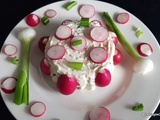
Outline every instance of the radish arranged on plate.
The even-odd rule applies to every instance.
[[[10,94],[14,92],[16,87],[17,79],[14,77],[8,77],[4,79],[1,83],[1,88],[3,91],[4,92]]]
[[[44,52],[47,41],[48,43],[49,36],[43,36],[43,38],[42,36],[38,42],[38,46],[41,51]]]
[[[93,20],[89,23],[93,26],[103,26],[101,21],[97,20]]]
[[[26,22],[29,26],[33,27],[37,26],[40,22],[40,19],[38,15],[34,14],[29,14],[26,18]]]
[[[89,4],[85,4],[84,6],[83,4],[79,10],[79,13],[81,17],[86,18],[92,18],[95,14],[96,11],[95,10],[94,6],[93,6]]]
[[[50,67],[45,57],[43,57],[40,63],[40,65],[41,71],[47,75],[50,75],[51,71]]]
[[[51,18],[55,17],[57,13],[56,11],[52,9],[47,9],[49,10],[46,10],[44,14],[45,14],[46,17]]]
[[[3,50],[6,55],[11,56],[15,55],[16,54],[18,49],[17,48],[16,46],[12,44],[9,44],[5,46]]]
[[[113,57],[114,66],[115,65],[116,65],[120,64],[123,58],[122,52],[118,49],[116,47],[115,53]]]
[[[129,13],[124,12],[119,14],[118,14],[117,18],[116,18],[118,23],[123,24],[127,23],[128,22],[130,17]]]

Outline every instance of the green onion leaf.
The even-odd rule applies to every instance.
[[[68,62],[69,66],[74,69],[77,70],[81,70],[83,66],[83,62]]]
[[[80,22],[80,26],[89,27],[90,23],[89,25],[89,18],[81,18]]]
[[[16,56],[14,57],[10,60],[11,63],[17,65],[19,62],[19,58],[18,60]]]
[[[137,28],[136,33],[136,35],[139,39],[141,37],[143,33],[140,28]]]
[[[77,46],[82,44],[82,40],[75,40],[77,41],[73,41],[72,44],[73,46]]]
[[[133,106],[132,109],[134,111],[141,111],[145,108],[144,107],[142,103],[136,106]]]
[[[77,1],[73,1],[71,2],[68,4],[67,4],[65,8],[67,9],[65,10],[69,10],[68,11],[76,5],[77,5]]]
[[[45,25],[47,25],[50,21],[48,17],[45,16],[41,18],[42,23]]]

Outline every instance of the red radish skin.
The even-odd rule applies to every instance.
[[[115,45],[115,47],[118,43],[119,42],[118,37],[112,37],[113,41]]]
[[[17,79],[14,77],[8,77],[4,79],[1,83],[1,87],[2,91],[8,94],[14,93],[15,91]]]
[[[115,65],[116,65],[120,64],[123,58],[123,56],[122,52],[118,49],[116,47],[115,54],[113,57],[114,66]]]
[[[56,11],[52,9],[47,9],[49,10],[45,11],[45,13],[44,13],[46,17],[51,18],[55,17],[57,14],[57,12]]]
[[[94,6],[93,6],[89,4],[85,4],[84,6],[83,4],[79,10],[79,13],[81,17],[86,18],[92,18],[95,14],[96,11],[95,10]]]
[[[101,64],[106,61],[108,57],[108,53],[106,49],[102,47],[96,47],[92,48],[89,54],[89,57],[91,61],[97,64]]]
[[[40,19],[39,16],[38,16],[35,14],[30,14],[26,17],[26,21],[27,25],[32,26],[30,27],[35,27],[36,26],[40,23]]]
[[[58,78],[57,84],[57,87],[60,93],[62,93],[64,95],[70,95],[71,94],[76,90],[77,86],[77,82],[76,78],[72,77],[67,76],[69,75],[63,74],[59,76],[61,77]]]
[[[103,107],[95,107],[97,108],[93,108],[90,112],[89,110],[89,116],[88,114],[89,120],[110,120],[110,112],[107,108]]]
[[[112,76],[111,78],[111,74],[110,71],[108,69],[104,69],[104,70],[97,73],[95,80],[96,85],[100,87],[104,87],[110,84],[111,80]]]
[[[12,44],[7,44],[4,48],[3,50],[6,55],[8,56],[12,56],[16,54],[18,50],[16,46]]]
[[[43,115],[46,111],[46,106],[43,102],[37,101],[33,103],[32,104],[29,109],[30,114],[35,117],[39,117]]]
[[[43,36],[43,38],[42,36],[38,42],[38,46],[41,51],[44,52],[47,41],[48,43],[49,36]]]
[[[153,52],[153,49],[151,45],[147,43],[140,43],[139,45],[138,43],[137,50],[138,52],[141,56],[146,57],[150,56]]]
[[[50,59],[55,60],[62,59],[66,52],[65,48],[63,47],[65,46],[59,45],[54,45],[50,47],[47,51],[47,55]]]
[[[60,40],[65,40],[69,39],[72,35],[72,29],[69,27],[65,25],[62,25],[58,27],[55,33],[55,37]]]
[[[97,20],[93,20],[89,23],[93,26],[102,26],[104,25],[100,22],[102,21]]]
[[[76,36],[72,38],[70,42],[71,48],[74,50],[81,51],[85,49],[86,47],[86,43],[87,45],[86,40],[84,37],[80,36]],[[73,42],[77,40],[82,40],[82,44],[75,46],[72,45],[72,41]]]
[[[93,28],[92,28],[90,32],[90,36],[93,41],[100,42],[104,42],[106,39],[107,41],[107,39],[109,35],[108,30],[105,28],[101,26],[97,26]]]
[[[123,24],[127,23],[129,21],[130,15],[129,14],[124,12],[125,13],[122,13],[118,14],[117,18],[116,18],[118,23]]]
[[[40,67],[41,71],[47,75],[50,75],[51,71],[51,69],[45,57],[43,57],[40,63]]]

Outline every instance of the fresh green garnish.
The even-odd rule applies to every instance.
[[[107,21],[107,25],[110,26],[107,28],[111,28],[112,31],[116,33],[116,34],[119,39],[119,41],[123,47],[128,53],[132,58],[136,59],[140,59],[141,57],[131,44],[129,43],[121,32],[114,22],[110,16],[108,12],[104,12],[103,15],[106,21]]]
[[[136,33],[136,35],[139,39],[141,37],[143,33],[140,28],[137,28]]]
[[[18,59],[17,58],[16,56],[14,57],[10,60],[11,63],[17,65],[18,64],[20,60]]]
[[[68,62],[69,66],[74,69],[77,70],[81,70],[83,66],[83,62]]]
[[[80,26],[89,27],[90,23],[89,25],[89,18],[81,18],[80,22]]]
[[[133,106],[132,109],[134,111],[143,111],[144,107],[144,105],[142,103],[136,106]]]
[[[48,17],[44,16],[41,18],[42,23],[45,25],[47,25],[50,21]]]
[[[67,9],[65,10],[69,10],[68,11],[76,5],[77,5],[77,1],[73,1],[69,3],[68,3],[65,8]]]
[[[72,44],[73,46],[77,46],[82,44],[82,40],[75,40],[77,41],[73,41]]]

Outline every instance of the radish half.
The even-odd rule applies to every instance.
[[[153,52],[153,50],[150,44],[146,43],[141,43],[139,44],[138,44],[137,48],[138,52],[141,56],[146,57],[150,56]]]
[[[44,52],[47,41],[48,43],[49,36],[43,36],[43,38],[42,36],[38,42],[38,46],[41,51]]]
[[[17,79],[13,77],[8,77],[4,79],[1,83],[1,88],[3,91],[4,92],[10,94],[14,92],[15,91]]]
[[[106,49],[102,47],[96,47],[92,49],[89,54],[89,59],[90,57],[91,61],[97,64],[101,64],[106,61],[108,57],[108,53]]]
[[[89,119],[90,120],[110,120],[110,113],[108,109],[104,107],[95,107],[97,108],[93,108],[89,113],[89,117],[88,115]]]
[[[9,56],[15,55],[17,51],[17,47],[16,46],[12,44],[9,44],[5,46],[4,49],[4,53]]]
[[[32,116],[36,117],[40,117],[41,116],[45,113],[46,109],[46,106],[43,102],[37,101],[35,102],[30,106],[29,110]]]
[[[124,12],[125,13],[120,13],[117,17],[117,22],[121,24],[124,24],[128,22],[129,21],[130,15],[129,14]]]
[[[29,26],[33,27],[37,26],[40,22],[40,20],[39,16],[38,16],[35,14],[29,14],[26,18],[26,22]]]
[[[40,63],[40,65],[41,71],[47,75],[50,75],[51,71],[50,67],[45,57],[43,58],[42,59]]]
[[[54,45],[50,47],[47,51],[47,56],[53,60],[57,60],[63,58],[64,54],[65,56],[66,51],[64,47],[65,46],[59,45]]]
[[[81,17],[86,18],[92,18],[95,14],[95,10],[94,6],[93,6],[89,4],[85,4],[84,6],[83,4],[79,10],[79,13]]]

